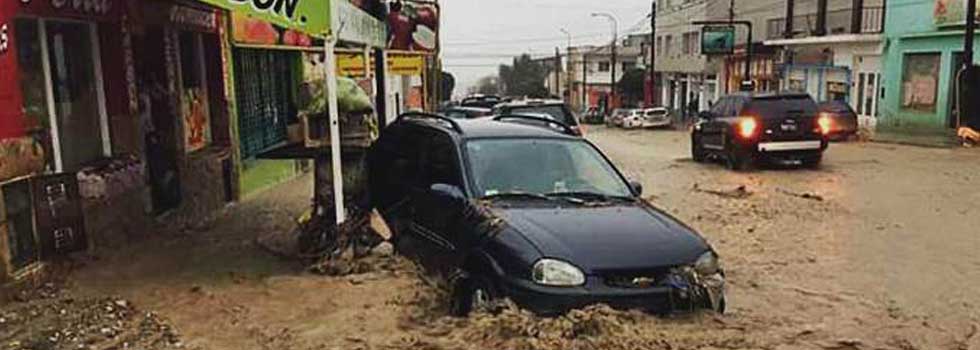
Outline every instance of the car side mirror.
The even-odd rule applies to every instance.
[[[640,182],[636,181],[630,181],[630,186],[635,194],[640,197],[643,193],[643,186]]]
[[[709,111],[700,111],[698,115],[700,119],[704,119],[707,120],[712,119],[715,117],[714,113],[713,113]]]
[[[430,188],[430,192],[440,206],[455,207],[460,207],[465,203],[466,199],[465,195],[458,186],[446,184],[433,184]]]

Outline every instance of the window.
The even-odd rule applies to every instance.
[[[428,132],[427,139],[430,140],[426,148],[423,175],[423,187],[427,188],[435,184],[446,184],[461,187],[462,180],[460,174],[454,143],[447,135],[436,132]]]
[[[202,34],[191,32],[180,32],[179,37],[179,43],[181,94],[181,113],[184,122],[185,146],[187,152],[193,152],[204,148],[211,142],[210,113],[210,107]]]
[[[683,35],[683,53],[689,55],[694,55],[698,53],[699,49],[699,41],[700,37],[698,32],[688,32]]]
[[[54,166],[54,171],[77,171],[86,164],[108,155],[110,151],[108,129],[99,62],[97,33],[94,25],[86,22],[30,19],[17,19],[15,24],[19,39],[17,43],[21,74],[21,88],[25,93],[23,108],[36,129],[48,128],[52,139],[44,146],[51,154],[49,160]]]
[[[663,49],[663,43],[664,39],[662,36],[658,36],[656,40],[656,50],[655,55],[659,57],[660,56],[662,55]]]
[[[903,109],[932,113],[936,112],[937,93],[940,59],[940,53],[917,53],[913,54],[905,54],[904,59],[902,81],[902,95],[901,105]]]
[[[671,35],[667,35],[665,41],[665,43],[664,52],[666,56],[670,56],[671,54],[672,41],[673,37]]]
[[[608,72],[611,70],[610,63],[611,62],[605,61],[601,62],[599,62],[599,69],[598,67],[599,72]]]
[[[691,54],[692,52],[691,48],[693,44],[690,37],[688,33],[684,33],[682,39],[682,53],[685,54]]]

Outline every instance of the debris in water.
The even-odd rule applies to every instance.
[[[738,186],[737,188],[730,190],[723,190],[703,189],[699,187],[699,184],[695,183],[692,189],[696,192],[698,192],[710,194],[725,198],[738,199],[744,199],[750,197],[753,193],[747,190],[747,187],[744,185]]]
[[[813,193],[806,192],[802,193],[798,193],[783,189],[779,189],[779,191],[785,194],[796,197],[804,199],[812,200],[821,202],[825,200],[823,196]]]

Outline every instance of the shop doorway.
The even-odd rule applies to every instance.
[[[182,201],[180,180],[177,161],[178,145],[182,140],[177,137],[177,116],[174,112],[177,100],[169,90],[168,66],[167,53],[174,51],[174,43],[168,39],[168,31],[161,26],[148,26],[141,34],[133,38],[134,52],[139,80],[140,108],[145,144],[153,211],[156,215],[177,208]]]
[[[857,90],[856,88],[857,97],[853,104],[858,115],[859,123],[862,126],[875,126],[878,114],[879,94],[881,78],[881,74],[877,72],[870,72],[862,71],[857,73]]]

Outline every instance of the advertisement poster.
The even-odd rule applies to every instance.
[[[334,6],[332,13],[332,27],[337,29],[337,35],[339,40],[348,42],[365,44],[371,47],[381,48],[385,47],[386,30],[385,23],[377,19],[361,8],[347,1],[333,1]]]
[[[267,22],[244,13],[234,12],[232,15],[232,35],[235,42],[241,44],[264,45],[274,45],[304,47],[309,47],[314,44],[312,37],[305,33],[294,29],[290,29]]]
[[[392,2],[387,19],[388,29],[388,48],[395,50],[430,52],[436,51],[438,44],[439,16],[437,8],[433,5],[410,2]]]
[[[705,26],[702,30],[701,52],[706,55],[728,55],[734,53],[735,29],[731,26]]]
[[[936,111],[937,93],[940,59],[940,54],[906,54],[903,68],[902,95],[902,102],[901,104],[904,109],[917,111],[934,113]]]
[[[934,16],[934,22],[937,26],[954,25],[963,24],[965,21],[965,17],[967,4],[966,0],[935,0],[933,18]],[[980,6],[978,6],[978,13],[980,13]],[[980,4],[980,0],[974,0],[976,1]]]

